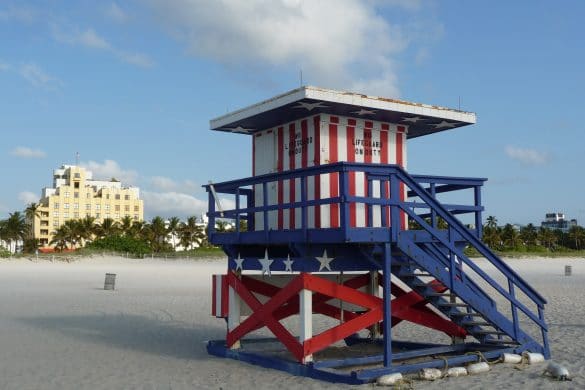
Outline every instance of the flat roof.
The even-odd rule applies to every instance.
[[[476,117],[475,113],[435,106],[349,92],[326,89],[310,86],[303,86],[272,98],[210,120],[210,126],[212,130],[249,134],[264,130],[305,117],[320,114],[356,117],[370,120],[408,125],[408,138],[414,138],[476,123]]]

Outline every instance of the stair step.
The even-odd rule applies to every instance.
[[[447,302],[443,303],[442,302],[438,303],[438,306],[451,307],[468,307],[469,305],[465,303],[455,303]]]
[[[519,343],[513,340],[495,339],[490,339],[482,341],[487,344],[513,344],[518,345]]]
[[[459,316],[463,317],[465,316],[478,317],[482,317],[484,316],[480,313],[474,312],[470,313],[462,312],[457,312],[449,314],[452,316]]]
[[[482,321],[465,321],[460,324],[463,326],[488,326],[492,324]]]
[[[449,293],[442,293],[435,292],[431,293],[425,294],[424,293],[425,297],[449,297],[453,294]]]
[[[491,330],[483,329],[481,330],[474,331],[471,333],[475,334],[492,335],[506,335],[506,333],[499,331],[495,330]]]
[[[399,275],[402,277],[432,277],[434,276],[429,273],[404,273]]]

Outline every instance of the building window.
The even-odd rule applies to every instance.
[[[70,196],[70,192],[68,191],[66,191],[64,196],[67,198]]]
[[[115,205],[115,211],[120,211],[120,205]]]
[[[139,206],[134,206],[134,211],[137,212],[139,211]]]
[[[59,219],[58,221],[57,219],[53,221],[53,227],[59,227]]]
[[[139,220],[139,218],[138,214],[135,214],[134,216],[134,220],[137,221]]]
[[[129,195],[125,195],[124,199],[125,197],[125,200],[130,200],[130,196]]]
[[[95,210],[100,210],[101,208],[100,204],[96,204],[95,206]]]
[[[120,194],[116,194],[115,197],[116,200],[120,200]]]
[[[96,213],[96,219],[99,219],[100,217],[100,213]]]
[[[59,213],[60,212],[56,211],[52,214],[56,217],[59,217]]]
[[[78,210],[79,208],[79,204],[77,203],[74,204],[74,209]]]
[[[106,199],[110,199],[110,194],[106,194]]]
[[[107,212],[104,216],[104,218],[109,219],[110,218],[110,214],[108,213]]]
[[[69,218],[69,213],[68,212],[64,212],[63,215],[64,218]]]
[[[80,187],[80,186],[79,182],[74,182],[74,187],[75,189],[79,189]]]
[[[74,198],[79,198],[79,192],[74,192]]]
[[[74,173],[74,178],[79,179],[80,177],[80,173],[78,172],[76,173]]]
[[[106,211],[109,211],[110,209],[110,205],[106,205],[104,206]]]
[[[59,203],[54,203],[54,209],[59,209]]]
[[[115,216],[116,219],[120,219],[120,214],[118,213],[116,213]]]
[[[79,218],[79,213],[78,212],[74,212],[74,218]]]
[[[91,198],[91,194],[89,191],[86,195],[87,200],[88,199]]]
[[[64,209],[69,209],[69,203],[64,203]]]
[[[91,210],[91,204],[85,204],[85,209],[87,210]]]
[[[130,211],[130,207],[127,205],[126,204],[124,208],[125,210],[126,211]]]

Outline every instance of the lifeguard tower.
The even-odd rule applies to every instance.
[[[463,365],[483,358],[496,359],[506,352],[537,352],[550,357],[544,313],[545,299],[482,243],[482,218],[481,189],[486,179],[416,175],[406,172],[407,140],[476,123],[475,113],[306,86],[212,120],[210,129],[248,135],[252,140],[252,177],[205,186],[209,194],[209,242],[221,246],[229,258],[225,275],[213,275],[213,316],[227,319],[227,339],[208,342],[208,353],[330,381],[361,384],[393,372],[412,372],[425,368]],[[393,327],[405,321],[439,332],[447,343],[394,339]],[[469,197],[466,203],[445,203],[438,199],[455,191]],[[232,222],[236,229],[219,233],[215,228],[218,218]],[[272,337],[258,337],[250,333],[267,328]],[[222,208],[218,199],[229,197],[234,207]],[[465,255],[469,249],[484,257],[478,261]],[[467,226],[459,218],[472,219]]]

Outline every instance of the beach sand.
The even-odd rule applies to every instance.
[[[225,323],[210,316],[211,275],[225,270],[225,260],[172,261],[158,260],[133,260],[114,257],[93,257],[70,263],[25,260],[0,260],[0,389],[310,389],[371,388],[372,385],[351,386],[325,383],[235,361],[208,356],[205,347],[206,340],[225,338]],[[546,315],[550,327],[549,336],[553,359],[567,367],[574,378],[572,382],[558,382],[541,375],[546,365],[532,365],[520,370],[505,364],[494,365],[489,373],[471,377],[451,378],[430,382],[415,381],[414,388],[427,389],[447,387],[454,389],[517,388],[585,389],[585,259],[514,259],[507,262],[548,300]],[[103,291],[105,273],[117,273],[116,291]],[[405,339],[412,331],[407,327],[396,332]],[[564,265],[572,265],[573,276],[564,276]]]

